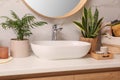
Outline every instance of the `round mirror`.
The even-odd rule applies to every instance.
[[[35,12],[46,17],[57,18],[62,18],[67,17],[72,15],[81,9],[87,1],[88,0],[23,0],[27,6]]]

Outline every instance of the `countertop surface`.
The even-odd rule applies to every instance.
[[[0,76],[9,76],[16,75],[29,74],[40,73],[55,72],[63,71],[76,70],[82,70],[93,69],[108,68],[120,67],[120,55],[116,55],[115,54],[114,59],[104,60],[96,60],[92,58],[88,57],[86,57],[79,59],[63,60],[42,60],[37,57],[33,55],[30,56],[25,58],[12,58],[14,59],[10,61],[10,62],[2,64],[0,64]]]

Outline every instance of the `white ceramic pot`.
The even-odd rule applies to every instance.
[[[12,57],[20,58],[29,56],[30,54],[30,49],[29,40],[25,39],[26,40],[20,40],[12,39],[10,45],[10,52]]]

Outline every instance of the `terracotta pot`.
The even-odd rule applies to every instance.
[[[0,47],[0,57],[1,59],[5,59],[8,58],[8,47]]]
[[[10,52],[12,57],[20,58],[29,56],[30,54],[30,49],[29,40],[25,39],[26,40],[20,40],[12,39],[11,41],[10,48]]]
[[[97,44],[96,46],[98,38],[88,38],[80,37],[80,41],[88,42],[91,43],[91,48],[89,52],[89,53],[94,52],[96,51]]]

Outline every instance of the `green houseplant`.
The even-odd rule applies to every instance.
[[[91,8],[88,9],[84,8],[84,12],[82,16],[81,22],[79,21],[73,21],[73,23],[77,25],[77,27],[81,30],[82,36],[80,39],[80,40],[90,42],[92,46],[91,47],[91,52],[95,51],[96,44],[97,40],[97,35],[98,37],[99,32],[101,29],[101,25],[103,18],[100,18],[99,20],[99,12],[97,8],[96,9],[93,15]]]
[[[41,26],[48,23],[44,22],[45,21],[35,21],[36,18],[32,15],[30,14],[26,14],[21,18],[13,11],[11,11],[12,18],[10,18],[6,16],[1,16],[1,18],[5,18],[5,21],[1,23],[1,26],[5,29],[13,29],[15,31],[17,38],[11,39],[11,45],[10,47],[11,51],[10,51],[12,56],[15,57],[25,57],[30,55],[29,50],[29,43],[28,39],[25,38],[28,37],[32,34],[31,29],[32,28]]]
[[[110,29],[110,31],[112,36],[116,37],[120,37],[120,20],[113,20],[115,21],[111,21],[111,23],[104,25],[106,26],[110,26],[111,31]]]

